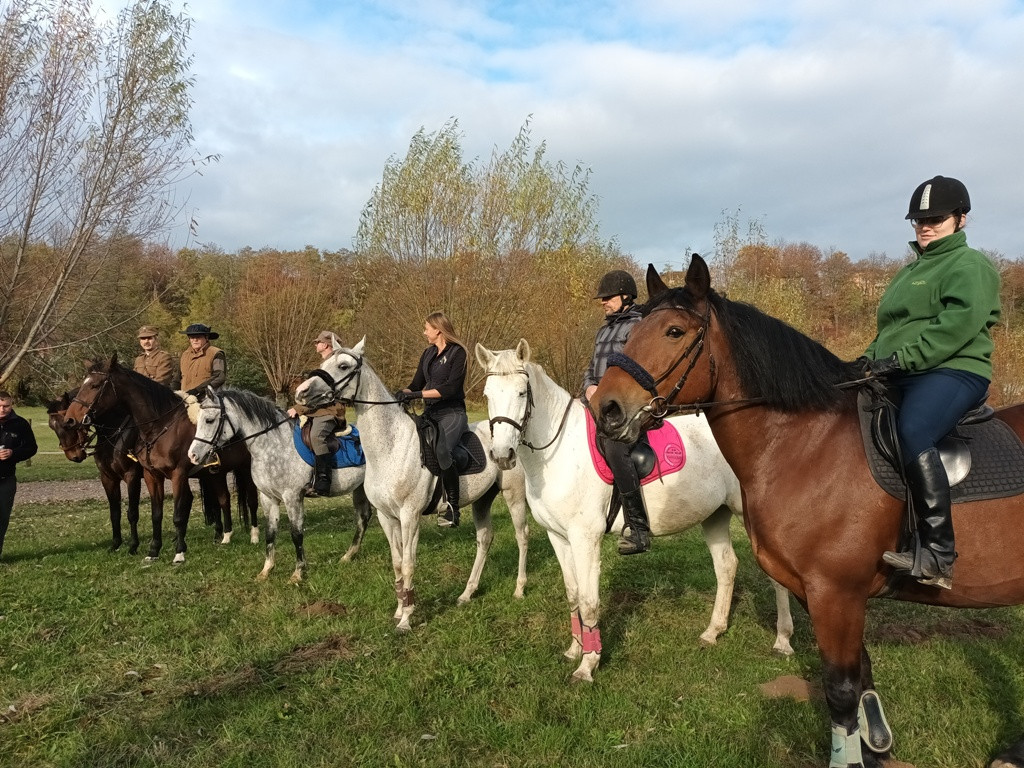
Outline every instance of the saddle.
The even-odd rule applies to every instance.
[[[439,476],[451,466],[451,457],[455,455],[459,476],[481,473],[487,466],[487,457],[483,444],[475,433],[467,430],[461,435],[459,444],[449,452],[446,443],[443,451],[438,451],[439,444],[444,441],[443,433],[438,424],[426,414],[420,415],[407,410],[415,425],[419,436],[421,463],[432,475]]]
[[[332,461],[331,468],[343,468],[364,465],[365,460],[358,431],[355,427],[346,422],[344,427],[338,429],[325,441],[331,452]],[[302,459],[310,466],[315,466],[315,457],[310,438],[312,420],[301,416],[293,426],[293,440],[296,450]]]
[[[993,417],[995,412],[990,406],[983,404],[965,414],[950,434],[939,443],[938,449],[949,480],[952,503],[960,503],[1013,496],[1024,493],[1024,445],[1013,430],[1004,422]],[[870,470],[877,484],[890,495],[903,501],[908,497],[895,427],[895,405],[883,385],[867,385],[858,390],[858,411],[861,433]]]
[[[636,468],[642,485],[652,482],[682,469],[686,462],[686,450],[676,427],[666,420],[656,429],[647,431],[631,451],[631,457]],[[595,470],[601,479],[608,484],[613,484],[614,476],[601,453],[596,440],[596,426],[592,413],[585,408],[589,449]]]

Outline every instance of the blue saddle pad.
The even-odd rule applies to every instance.
[[[364,465],[365,459],[357,429],[353,425],[349,434],[337,437],[340,449],[332,455],[332,468],[342,468]],[[303,442],[299,420],[295,420],[293,428],[293,440],[296,450],[301,458],[310,466],[314,466],[314,452]]]

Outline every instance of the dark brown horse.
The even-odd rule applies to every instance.
[[[1024,496],[954,505],[957,552],[951,591],[898,579],[880,557],[884,551],[897,549],[904,511],[902,502],[882,491],[870,474],[860,433],[854,392],[840,385],[860,377],[859,365],[845,362],[794,329],[748,305],[728,300],[712,291],[707,264],[694,255],[683,288],[669,290],[652,266],[647,274],[650,301],[644,318],[634,329],[620,359],[608,370],[591,402],[604,433],[629,442],[652,417],[679,409],[704,410],[723,454],[739,478],[744,496],[744,520],[760,567],[791,591],[808,610],[822,658],[826,699],[832,722],[832,766],[880,766],[890,753],[891,736],[881,714],[864,639],[866,600],[880,596],[915,602],[964,608],[1014,605],[1024,602]],[[1024,434],[1024,407],[1017,405],[995,413],[1020,436]],[[992,766],[1024,767],[1024,739],[998,757]]]
[[[139,545],[138,529],[139,509],[143,471],[139,463],[130,459],[128,454],[137,444],[138,432],[130,413],[120,407],[96,417],[91,428],[66,426],[66,411],[72,400],[79,393],[77,389],[63,394],[60,399],[50,403],[47,409],[49,426],[57,436],[60,447],[68,459],[75,462],[83,462],[90,454],[94,458],[108,503],[112,535],[111,551],[116,551],[122,544],[121,511],[122,496],[121,483],[125,483],[127,494],[127,518],[130,530],[129,553],[135,555]]]
[[[170,480],[173,499],[173,521],[176,533],[175,563],[184,562],[186,548],[185,535],[193,499],[188,477],[194,469],[186,453],[194,437],[195,427],[189,419],[184,401],[170,389],[118,364],[116,353],[108,362],[94,363],[65,413],[65,425],[69,428],[80,427],[117,408],[123,408],[131,414],[139,433],[133,453],[142,466],[150,497],[153,522],[153,537],[146,560],[156,560],[162,547],[162,524],[165,480]],[[220,467],[204,470],[224,518],[214,521],[216,540],[229,541],[232,528],[229,491],[224,470],[235,470],[239,495],[251,500],[254,525],[257,492],[251,478],[250,457],[244,445],[227,446],[220,454]]]

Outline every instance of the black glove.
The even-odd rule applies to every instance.
[[[399,390],[394,393],[395,400],[400,403],[407,403],[420,397],[422,393],[418,392],[410,392],[402,390]]]
[[[902,371],[896,352],[889,357],[867,361],[865,367],[865,373],[871,376],[883,378]]]

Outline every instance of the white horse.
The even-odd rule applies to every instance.
[[[365,337],[352,349],[343,348],[335,339],[332,355],[322,362],[319,374],[297,386],[295,401],[311,408],[335,399],[353,402],[367,463],[365,488],[390,545],[398,604],[394,616],[398,633],[411,630],[410,618],[415,606],[413,579],[421,516],[440,510],[439,480],[421,464],[419,437],[414,422],[393,397],[364,357]],[[460,498],[462,506],[472,502],[478,552],[467,584],[458,602],[467,602],[477,588],[493,536],[490,507],[499,491],[503,494],[511,516],[519,549],[518,574],[514,596],[521,599],[526,581],[526,559],[528,539],[524,475],[518,468],[503,472],[489,458],[485,469],[477,474],[463,475],[460,479]],[[486,450],[489,444],[487,423],[477,422],[469,425]]]
[[[290,531],[296,552],[296,567],[289,581],[296,583],[303,579],[306,565],[304,550],[304,492],[313,471],[299,455],[294,445],[292,420],[271,402],[253,393],[241,390],[225,389],[216,394],[211,388],[201,404],[195,436],[187,455],[194,464],[201,465],[214,451],[230,442],[245,442],[252,456],[252,475],[267,515],[266,554],[264,566],[256,578],[259,582],[265,580],[275,565],[275,545],[281,506],[285,506],[290,523]],[[351,492],[356,518],[356,531],[352,544],[341,560],[348,561],[358,552],[372,511],[363,488],[365,465],[333,470],[331,496]]]
[[[589,682],[600,661],[599,605],[600,542],[606,531],[612,487],[600,478],[589,454],[585,406],[547,376],[542,367],[530,361],[530,347],[524,338],[515,349],[492,352],[478,343],[475,356],[488,375],[485,389],[492,434],[490,450],[501,468],[519,464],[525,469],[527,500],[534,517],[547,531],[563,573],[571,615],[572,642],[564,656],[581,662],[572,677]],[[669,419],[681,435],[687,454],[683,469],[643,486],[652,533],[656,536],[681,532],[700,523],[713,560],[718,586],[710,624],[701,637],[702,642],[714,644],[727,625],[738,561],[731,545],[730,516],[743,513],[739,482],[721,454],[704,417],[685,416]],[[793,631],[788,592],[776,582],[777,632],[774,649],[787,656],[794,653],[789,641]],[[615,529],[622,530],[621,513],[616,519]]]

